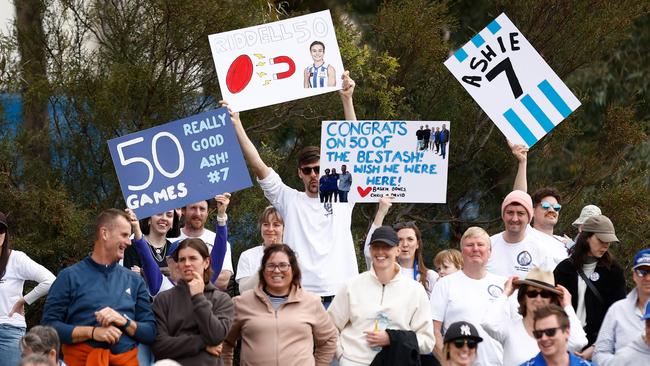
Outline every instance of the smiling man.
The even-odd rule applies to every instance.
[[[559,264],[560,262],[568,257],[568,244],[573,244],[570,238],[554,235],[554,229],[558,222],[561,208],[561,196],[557,189],[550,187],[543,187],[534,192],[532,196],[533,212],[532,228],[530,228],[533,234],[537,236],[537,240],[549,254],[553,259],[555,265]]]
[[[588,366],[593,364],[573,354],[568,351],[568,341],[570,334],[569,318],[562,308],[554,304],[552,304],[538,309],[534,313],[533,323],[533,335],[536,339],[540,351],[535,358],[521,364],[521,366],[544,366],[548,365],[561,366]]]
[[[145,283],[139,275],[118,264],[119,260],[123,258],[125,249],[130,245],[131,225],[126,213],[116,209],[109,209],[102,212],[97,218],[95,228],[95,239],[92,253],[82,261],[61,271],[51,288],[45,306],[42,323],[55,328],[61,340],[65,363],[70,366],[91,364],[99,365],[102,358],[110,360],[108,364],[137,365],[137,343],[152,344],[156,334],[155,321]]]
[[[537,236],[529,232],[528,226],[533,216],[533,207],[531,197],[523,191],[515,190],[508,194],[502,203],[502,219],[505,227],[504,231],[491,237],[492,247],[492,254],[487,265],[488,272],[507,277],[514,276],[525,278],[527,274],[532,268],[536,267],[551,271],[555,266],[555,261],[549,253],[539,242]]]

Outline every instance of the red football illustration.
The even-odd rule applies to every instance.
[[[243,90],[251,80],[253,71],[253,64],[249,56],[245,55],[240,55],[233,61],[228,70],[226,78],[226,85],[231,93],[235,94]]]

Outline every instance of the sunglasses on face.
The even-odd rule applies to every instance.
[[[553,293],[549,291],[545,290],[538,291],[534,290],[529,290],[527,291],[526,292],[526,296],[530,298],[535,298],[538,296],[540,296],[545,299],[551,298],[553,295]]]
[[[554,337],[557,331],[563,329],[560,327],[554,327],[556,328],[551,328],[539,330],[533,330],[533,336],[537,339],[541,339],[544,334],[548,337]]]
[[[637,275],[638,276],[642,278],[649,274],[650,274],[650,269],[636,269],[634,270]]]
[[[475,349],[479,343],[475,340],[471,339],[455,339],[453,342],[454,346],[459,349],[464,347],[462,346],[467,345],[469,349]]]
[[[309,175],[313,172],[318,175],[320,171],[320,166],[315,166],[311,167],[302,167],[300,168],[301,172],[305,175]]]
[[[560,212],[560,211],[562,207],[560,204],[552,204],[546,201],[542,201],[540,205],[544,210],[547,210],[551,208],[552,207],[556,212]]]

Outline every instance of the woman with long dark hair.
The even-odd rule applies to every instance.
[[[174,288],[160,293],[154,299],[153,308],[156,318],[158,334],[152,348],[153,352],[157,359],[173,359],[184,365],[202,366],[224,364],[220,358],[221,344],[228,332],[233,318],[233,305],[229,296],[215,287],[210,281],[212,274],[210,254],[205,243],[200,238],[190,238],[182,241],[172,255],[181,274],[181,279]]]
[[[235,318],[231,329],[224,343],[223,357],[226,365],[232,365],[233,350],[237,340],[241,338],[241,365],[261,365],[306,366],[315,365],[322,366],[329,365],[336,351],[337,332],[321,302],[320,297],[301,289],[301,273],[296,256],[292,249],[284,244],[276,244],[265,247],[258,273],[259,284],[253,291],[247,291],[234,299],[235,309]]]
[[[24,336],[26,328],[24,313],[24,304],[31,304],[39,298],[47,294],[56,277],[46,268],[32,260],[22,251],[13,250],[9,240],[8,225],[6,215],[0,212],[0,356],[0,366],[16,366],[20,361],[21,353],[19,348],[20,340]],[[38,282],[37,286],[27,294],[23,296],[23,288],[26,280]]]
[[[586,220],[578,237],[571,256],[558,264],[554,271],[556,284],[564,286],[571,293],[573,307],[587,335],[588,341],[587,347],[578,355],[586,359],[591,359],[596,339],[601,325],[608,309],[612,304],[626,296],[626,290],[624,274],[623,270],[608,250],[611,243],[620,242],[615,234],[614,226],[609,218],[603,215],[597,215]]]
[[[408,222],[401,222],[392,226],[397,233],[399,241],[399,255],[397,260],[401,270],[401,274],[422,284],[428,295],[430,297],[434,285],[439,277],[437,273],[426,266],[422,255],[423,245],[421,232],[414,221]],[[392,204],[390,197],[382,197],[379,201],[379,206],[371,227],[367,235],[364,251],[367,263],[371,263],[370,248],[370,239],[375,229],[382,226],[384,219]]]
[[[481,325],[490,336],[503,345],[503,365],[518,365],[534,357],[539,351],[537,342],[533,335],[534,326],[533,315],[536,310],[550,304],[561,306],[569,316],[571,332],[568,345],[571,352],[580,351],[587,343],[587,338],[571,305],[571,296],[567,289],[559,285],[554,287],[555,281],[552,272],[533,268],[523,280],[511,276],[505,284],[503,293],[489,305]],[[511,314],[512,305],[510,296],[514,294],[517,289],[518,314]]]

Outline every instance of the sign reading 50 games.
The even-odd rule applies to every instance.
[[[509,19],[505,14],[501,14],[445,61],[445,65],[465,88],[508,139],[515,143],[532,146],[580,106],[580,102]]]
[[[135,211],[138,216],[142,218],[188,204],[210,198],[217,194],[243,189],[251,186],[251,181],[227,108],[220,108],[117,138],[108,141],[109,148],[127,206]]]

